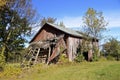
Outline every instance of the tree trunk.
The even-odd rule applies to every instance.
[[[3,60],[1,61],[5,61],[5,55],[4,57],[5,50],[6,48],[4,44],[2,47],[2,51],[1,52],[2,58]]]
[[[6,47],[5,48],[5,44],[4,46],[3,44],[1,54],[4,55]]]
[[[6,42],[7,44],[9,40],[11,35],[12,31],[10,31],[5,42],[3,44],[1,53],[5,58],[6,62],[7,60],[8,56],[7,58],[8,54],[5,55],[6,45],[7,45]]]

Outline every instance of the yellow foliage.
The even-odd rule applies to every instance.
[[[6,4],[6,0],[0,0],[0,7]]]

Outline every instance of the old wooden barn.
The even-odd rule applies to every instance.
[[[37,46],[36,53],[34,52],[36,51],[32,52],[32,54],[34,53],[35,58],[34,59],[35,61],[33,62],[38,62],[36,61],[48,63],[55,59],[57,56],[63,53],[64,54],[68,57],[69,61],[73,61],[76,56],[77,52],[77,49],[80,43],[81,45],[83,39],[84,41],[85,37],[84,36],[76,31],[66,28],[56,25],[49,23],[45,23],[40,29],[35,36],[34,36],[30,42],[30,47],[31,45],[32,49],[34,49],[36,48]],[[88,59],[90,59],[92,56],[92,50],[89,50],[87,54]],[[31,58],[31,60],[29,62],[33,60]]]

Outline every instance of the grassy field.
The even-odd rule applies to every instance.
[[[0,78],[0,80],[120,80],[120,62],[114,61],[105,61],[103,62],[90,62],[74,63],[70,63],[59,65],[51,65],[49,66],[40,64],[33,67],[32,68],[20,71],[20,69],[14,69],[20,73],[20,74],[13,73],[15,72],[13,71],[11,75],[6,75],[5,77],[5,75]],[[2,72],[1,74],[3,74]]]

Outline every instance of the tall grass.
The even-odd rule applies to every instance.
[[[101,61],[99,62],[90,62],[74,63],[70,63],[59,65],[60,64],[54,65],[53,64],[49,66],[41,64],[39,64],[30,68],[31,69],[23,70],[19,75],[15,75],[19,77],[14,78],[16,77],[10,78],[2,78],[2,80],[120,80],[120,62],[114,61]]]
[[[8,79],[13,78],[17,78],[17,76],[18,76],[22,73],[22,69],[21,69],[19,64],[6,64],[5,68],[4,66],[4,71],[1,71],[0,74],[0,80],[7,80],[8,77]]]

